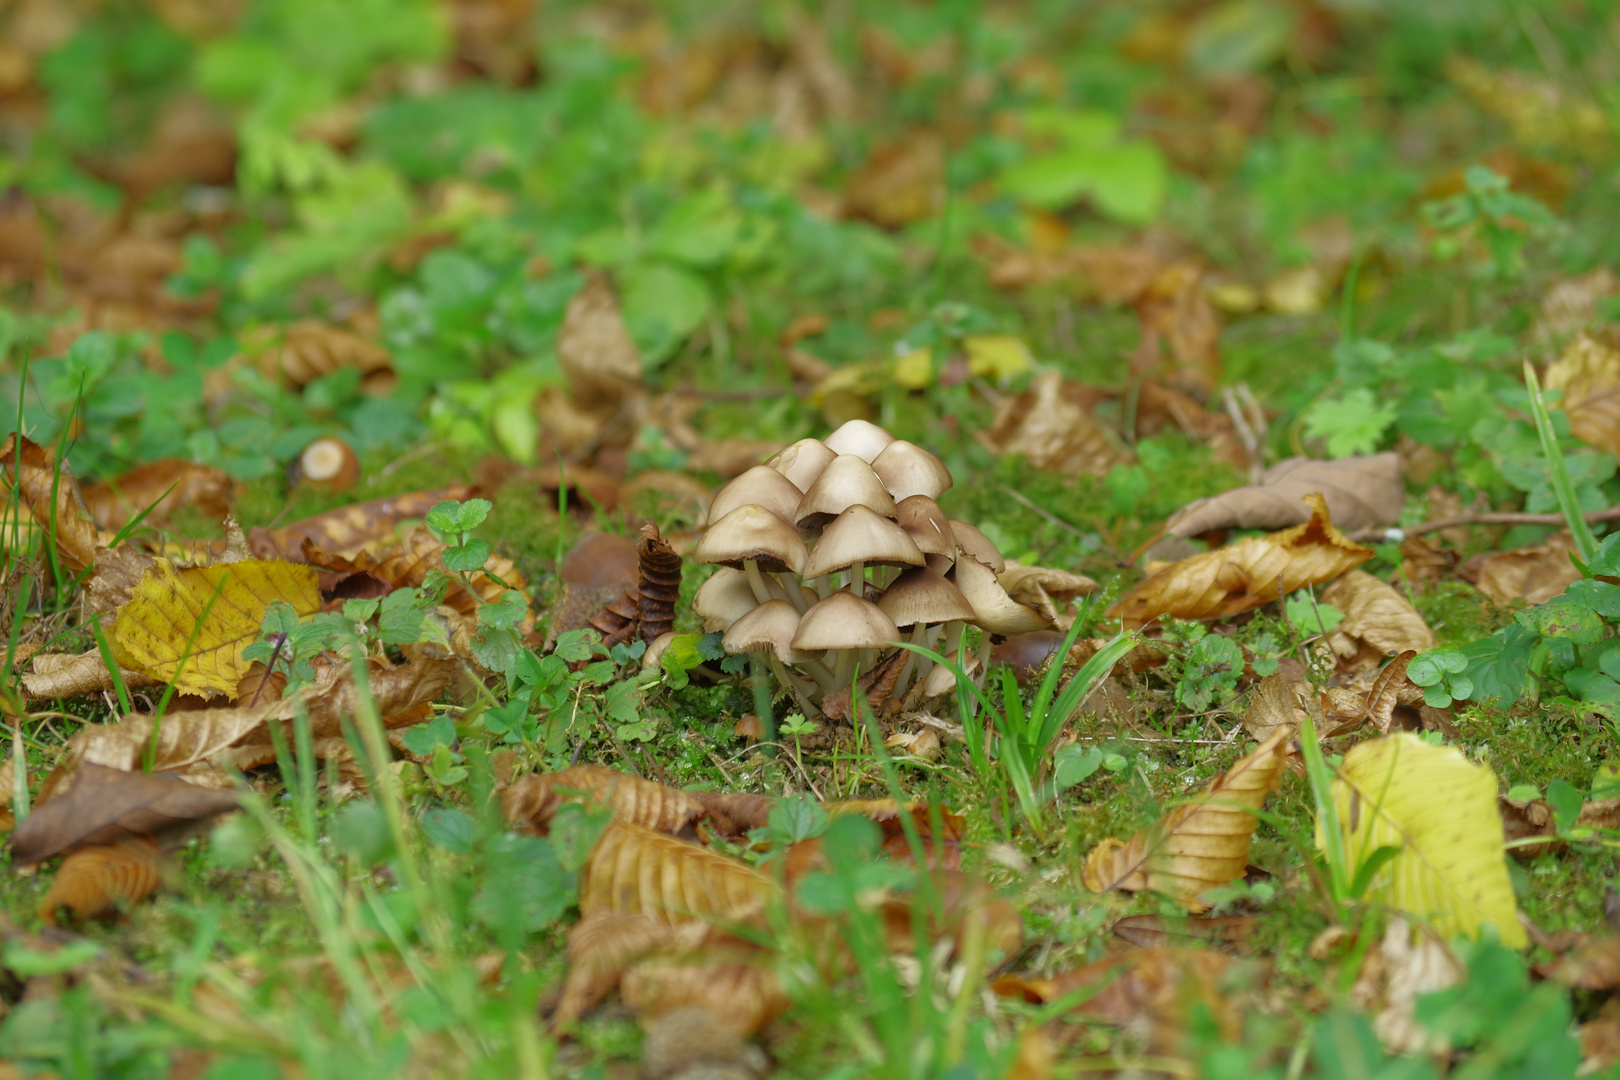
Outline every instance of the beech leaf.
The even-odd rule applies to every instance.
[[[202,788],[169,775],[132,772],[84,763],[73,773],[71,786],[38,805],[12,836],[13,864],[26,867],[77,847],[108,844],[133,835],[153,835],[171,827],[206,820],[237,806],[236,792]]]
[[[1324,497],[1328,512],[1340,528],[1352,531],[1396,524],[1404,503],[1405,491],[1399,454],[1392,452],[1326,461],[1292,458],[1279,462],[1264,473],[1259,484],[1237,488],[1212,497],[1194,501],[1172,515],[1166,529],[1172,536],[1189,537],[1220,529],[1276,529],[1305,522],[1310,515],[1300,507],[1304,497],[1317,492]]]

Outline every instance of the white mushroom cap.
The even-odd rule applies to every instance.
[[[804,567],[803,576],[808,579],[848,568],[857,563],[893,566],[922,566],[925,556],[908,534],[894,522],[863,505],[856,505],[848,508],[827,525]]]
[[[937,697],[952,690],[955,685],[955,675],[944,664],[936,664],[929,672],[922,685],[921,696],[925,698]],[[975,673],[979,664],[978,655],[965,649],[949,654],[948,659],[959,664],[970,677]]]
[[[764,506],[788,523],[793,522],[802,493],[785,475],[766,465],[758,465],[740,474],[725,485],[716,493],[709,506],[707,521],[716,522],[739,506],[750,504]]]
[[[999,575],[1005,567],[1005,560],[996,545],[978,529],[969,523],[956,519],[950,519],[949,523],[960,554],[970,555],[991,568]]]
[[[705,619],[704,627],[706,632],[725,630],[741,617],[759,605],[745,571],[729,568],[722,568],[716,572],[698,588],[693,600],[693,610]]]
[[[899,500],[918,493],[936,499],[940,494],[952,486],[952,475],[940,459],[926,449],[904,440],[895,440],[887,445],[872,462],[872,467],[894,498]]]
[[[963,552],[958,557],[953,572],[955,583],[974,610],[974,624],[995,635],[1008,636],[1049,628],[1050,622],[1035,610],[1013,600],[1001,586],[994,571],[976,558]]]
[[[958,588],[941,575],[924,567],[915,567],[904,572],[886,589],[878,601],[879,607],[893,619],[897,626],[902,628],[922,623],[928,624],[955,621],[971,621],[975,615],[974,609]]]
[[[957,547],[949,520],[933,498],[920,494],[915,494],[897,501],[897,522],[912,538],[925,555],[945,557],[945,571],[956,556]]]
[[[807,491],[824,469],[838,455],[818,439],[806,438],[793,443],[768,459],[766,465],[784,475],[800,492]]]
[[[741,568],[749,561],[756,561],[761,571],[800,573],[809,554],[795,527],[762,506],[749,504],[735,508],[708,528],[694,551],[695,561]]]
[[[858,456],[845,454],[838,457],[826,467],[798,504],[795,521],[802,528],[819,528],[853,505],[863,505],[886,517],[893,518],[896,513],[895,502],[868,463]]]
[[[791,646],[800,622],[800,613],[787,601],[774,599],[756,607],[734,622],[724,635],[723,646],[729,654],[768,650],[785,663],[800,663],[820,658],[821,652],[800,652]]]
[[[883,428],[864,420],[854,419],[842,425],[824,440],[827,447],[836,453],[856,455],[870,464],[885,447],[894,441],[895,437]]]
[[[805,651],[846,650],[879,647],[899,642],[901,635],[893,620],[875,604],[857,597],[847,590],[840,590],[813,606],[801,617],[797,631],[791,643],[794,649]]]

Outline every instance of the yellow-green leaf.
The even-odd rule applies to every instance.
[[[275,599],[285,600],[303,617],[320,609],[317,570],[277,560],[252,560],[179,570],[166,560],[159,560],[134,589],[130,602],[119,609],[114,626],[113,649],[119,665],[168,682],[176,678],[179,691],[211,695],[217,693],[233,694],[248,666],[242,656],[245,647],[258,637],[266,608]]]
[[[1332,790],[1344,843],[1353,868],[1382,846],[1396,847],[1400,852],[1376,875],[1366,898],[1427,918],[1444,939],[1458,933],[1477,938],[1482,925],[1493,925],[1506,945],[1520,949],[1529,943],[1519,922],[1506,862],[1502,824],[1497,809],[1497,781],[1489,768],[1469,761],[1456,748],[1432,746],[1413,734],[1403,733],[1360,744],[1347,752]],[[1317,847],[1327,847],[1323,823],[1317,821]]]

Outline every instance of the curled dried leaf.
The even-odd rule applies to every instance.
[[[154,835],[209,819],[238,805],[234,791],[208,790],[167,775],[129,772],[86,763],[71,773],[71,782],[63,791],[60,784],[39,804],[12,836],[13,865],[28,866],[77,847],[109,844],[134,835]]]
[[[80,848],[65,858],[40,905],[39,913],[42,921],[55,926],[59,907],[68,906],[79,919],[104,919],[139,903],[158,889],[162,882],[158,861],[158,845],[151,837],[133,836],[108,844]]]
[[[558,808],[567,803],[599,804],[611,810],[615,819],[665,833],[679,833],[705,814],[705,806],[695,795],[673,787],[629,775],[598,765],[585,763],[558,772],[525,776],[500,793],[502,807],[508,823],[545,835]]]
[[[779,896],[779,889],[769,877],[743,862],[634,824],[616,821],[608,824],[581,875],[580,908],[583,915],[600,910],[621,914],[644,914],[672,926],[694,921],[720,925],[754,924],[762,927],[768,905]]]
[[[1060,373],[1052,371],[1037,376],[1029,392],[1004,398],[998,406],[990,428],[975,435],[984,446],[999,456],[1022,455],[1035,469],[1070,474],[1105,475],[1128,456],[1091,418],[1087,410],[1065,395]]]
[[[1419,613],[1393,586],[1364,571],[1350,570],[1323,590],[1320,601],[1340,611],[1344,617],[1339,626],[1328,635],[1328,642],[1345,670],[1355,673],[1376,668],[1386,657],[1408,651],[1420,652],[1438,647],[1438,641]]]
[[[97,547],[109,546],[111,535],[98,530],[85,503],[78,484],[66,462],[58,462],[50,452],[26,437],[12,433],[0,445],[0,501],[15,489],[36,524],[48,536],[53,537],[59,561],[69,574],[76,575],[93,564]]]
[[[1174,536],[1190,537],[1221,529],[1277,529],[1309,521],[1310,511],[1302,503],[1306,496],[1320,492],[1335,524],[1350,531],[1395,524],[1404,505],[1405,490],[1399,453],[1392,452],[1327,461],[1293,458],[1282,461],[1265,471],[1258,484],[1237,488],[1212,497],[1194,501],[1172,515],[1165,531]]]

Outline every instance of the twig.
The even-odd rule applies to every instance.
[[[1473,512],[1435,520],[1399,529],[1406,536],[1420,535],[1462,525],[1538,525],[1553,526],[1566,524],[1562,513],[1492,512]],[[1588,524],[1620,520],[1620,505],[1583,515]],[[1381,538],[1389,531],[1381,528],[1362,529],[1352,535],[1352,539],[1359,541]]]
[[[1003,485],[1002,491],[1007,495],[1046,521],[1066,531],[1081,540],[1089,542],[1092,538],[1087,534],[1041,507],[1018,491],[1009,486]]]

